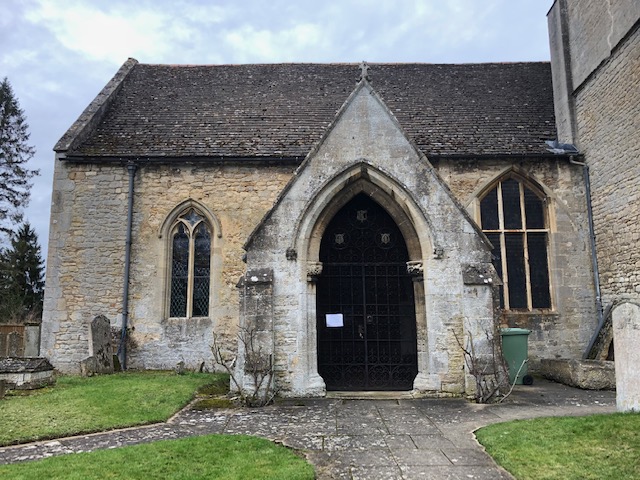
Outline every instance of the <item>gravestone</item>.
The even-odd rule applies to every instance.
[[[640,342],[640,306],[630,303],[624,303],[617,306],[612,312],[613,332],[615,350],[616,396],[617,410],[622,412],[631,411],[640,411],[640,350],[638,346]]]
[[[40,354],[40,322],[34,323],[25,323],[23,344],[24,346],[23,353],[24,357],[38,357]]]
[[[103,315],[99,315],[92,320],[89,331],[89,349],[90,357],[81,362],[81,370],[84,375],[114,373],[113,353],[111,335],[111,328],[109,319]]]
[[[8,357],[21,357],[23,354],[23,337],[20,333],[16,332],[12,332],[8,334]]]

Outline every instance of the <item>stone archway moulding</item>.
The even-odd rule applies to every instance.
[[[167,214],[158,232],[158,237],[162,238],[167,236],[169,230],[178,216],[184,211],[190,208],[194,208],[200,211],[204,215],[215,231],[215,235],[218,239],[222,237],[222,231],[220,222],[216,216],[211,210],[201,203],[193,199],[189,198],[173,208],[169,214]]]
[[[361,161],[343,171],[324,184],[306,207],[296,223],[290,248],[297,251],[301,260],[313,263],[318,261],[320,244],[324,230],[337,211],[356,195],[364,192],[386,209],[398,225],[409,248],[410,261],[422,261],[426,252],[431,252],[437,248],[432,236],[432,230],[428,216],[401,184],[389,175],[365,161]]]
[[[191,208],[198,210],[204,217],[213,230],[211,249],[211,270],[214,276],[210,284],[209,299],[216,299],[218,295],[217,286],[220,281],[218,277],[222,269],[220,250],[220,245],[222,237],[221,223],[215,214],[208,207],[190,197],[177,205],[166,215],[158,231],[158,237],[160,244],[160,249],[161,253],[158,257],[158,272],[160,280],[158,294],[160,298],[163,298],[162,318],[168,318],[169,303],[170,299],[168,294],[171,274],[169,266],[171,251],[171,238],[170,231],[178,217],[184,212]]]
[[[305,355],[306,371],[302,393],[306,395],[323,395],[326,389],[324,381],[318,373],[317,351],[317,334],[316,285],[314,280],[322,271],[322,265],[319,261],[320,244],[326,228],[336,213],[357,194],[364,193],[368,195],[388,212],[401,230],[408,249],[410,261],[408,269],[418,281],[414,282],[416,323],[418,327],[418,348],[423,357],[427,354],[420,346],[426,345],[427,317],[425,303],[425,289],[423,264],[429,260],[426,255],[434,250],[429,219],[420,206],[398,181],[365,161],[360,161],[335,176],[319,188],[317,192],[307,204],[295,225],[290,250],[294,249],[300,254],[290,258],[299,260],[299,281],[306,286],[306,294],[301,297],[300,311],[304,313],[304,320],[300,326],[302,330],[298,338],[303,342]],[[419,366],[419,374],[425,367],[424,362]]]

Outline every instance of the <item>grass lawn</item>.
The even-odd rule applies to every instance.
[[[0,445],[6,445],[38,439],[51,438],[164,421],[190,401],[198,388],[204,385],[227,380],[225,375],[187,373],[183,376],[170,372],[130,372],[86,378],[73,376],[61,376],[53,387],[22,394],[14,392],[0,401]]]
[[[493,458],[519,480],[574,479],[640,479],[640,414],[628,414],[597,415],[585,417],[544,418],[511,422],[493,425],[479,429],[476,434],[479,441]]]
[[[253,437],[241,436],[210,435],[201,437],[164,441],[109,450],[102,450],[90,453],[66,455],[33,462],[0,466],[0,477],[16,480],[66,479],[149,479],[156,478],[189,479],[213,478],[221,480],[241,479],[284,480],[312,480],[314,476],[313,467],[284,447],[276,445],[266,440]]]

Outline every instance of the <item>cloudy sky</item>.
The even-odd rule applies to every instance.
[[[8,77],[30,124],[31,143],[38,149],[30,167],[40,169],[41,175],[36,179],[26,217],[36,229],[46,255],[52,178],[54,161],[53,146],[126,59],[132,57],[143,63],[206,64],[304,62],[401,62],[458,63],[532,61],[547,61],[549,57],[546,15],[552,0],[172,0],[0,0],[0,78]]]

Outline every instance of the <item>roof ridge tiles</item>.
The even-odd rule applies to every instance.
[[[228,63],[212,64],[206,63],[200,64],[184,63],[186,64],[174,63],[138,63],[139,66],[154,67],[188,68],[209,67],[266,67],[289,66],[352,66],[359,67],[360,62],[297,62],[283,62],[239,63]],[[503,61],[481,62],[421,62],[417,61],[409,62],[366,62],[368,66],[464,66],[507,65],[550,64],[549,60],[539,60],[535,61]]]

